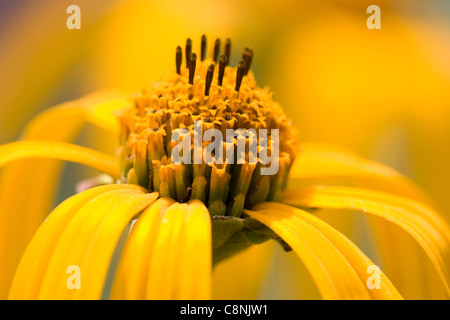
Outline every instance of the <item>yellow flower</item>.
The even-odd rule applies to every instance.
[[[14,299],[208,299],[212,297],[212,267],[245,249],[273,239],[287,251],[293,250],[307,269],[324,299],[402,299],[401,295],[390,281],[352,241],[315,215],[315,209],[347,209],[386,219],[406,231],[422,247],[432,264],[446,295],[450,297],[449,274],[450,233],[448,226],[430,206],[427,199],[413,183],[394,171],[379,164],[362,159],[341,149],[317,144],[298,143],[296,130],[279,105],[273,101],[269,91],[258,87],[250,69],[253,56],[252,49],[245,49],[237,68],[228,66],[228,45],[220,59],[215,46],[213,59],[205,58],[206,38],[202,38],[202,47],[198,61],[189,39],[186,45],[184,64],[181,48],[177,48],[175,69],[131,98],[123,98],[120,93],[105,92],[50,109],[35,119],[24,132],[24,140],[0,146],[0,167],[13,162],[4,173],[0,186],[2,230],[1,248],[3,282],[1,286]],[[53,162],[31,162],[26,158],[49,158],[75,162],[90,166],[113,177],[115,183],[88,188],[67,199],[51,212],[34,235],[18,263],[19,249],[10,243],[12,239],[28,243],[28,239],[20,239],[21,231],[25,236],[40,220],[40,212],[47,209],[58,166]],[[116,135],[119,141],[118,158],[64,141],[72,140],[83,123],[91,123]],[[173,157],[173,150],[187,141],[188,151],[204,160],[215,140],[195,143],[197,121],[201,121],[201,130],[214,129],[226,134],[227,129],[243,130],[214,149],[213,158],[225,162],[178,162]],[[251,132],[259,133],[258,158],[252,163],[250,145],[255,139]],[[361,187],[337,185],[331,181],[342,177]],[[29,206],[25,216],[13,215],[18,206]],[[264,175],[264,170],[276,163],[278,170],[273,175]],[[242,155],[244,161],[235,163],[226,157],[231,149],[233,158]],[[267,129],[267,144],[261,145],[261,132]],[[170,139],[176,131],[182,139],[178,144]],[[270,164],[263,160],[262,152],[272,155]],[[240,139],[246,141],[246,148],[240,149]],[[95,184],[95,179],[82,185]],[[183,150],[182,156],[192,157]]]

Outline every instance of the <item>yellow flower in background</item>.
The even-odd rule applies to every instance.
[[[316,6],[312,9],[306,9],[301,13],[297,24],[291,26],[277,40],[277,47],[269,58],[273,63],[272,68],[278,71],[280,81],[271,81],[271,86],[288,114],[301,130],[303,139],[333,143],[348,147],[364,156],[389,165],[413,179],[432,195],[435,205],[440,208],[444,219],[449,222],[449,205],[446,182],[450,176],[447,165],[450,154],[448,147],[450,137],[448,133],[449,113],[447,93],[450,89],[450,76],[447,57],[450,52],[448,18],[448,7],[445,2],[430,1],[426,3],[413,1],[380,2],[382,26],[380,30],[369,30],[364,25],[368,15],[362,15],[368,5],[376,3],[361,1],[344,6],[340,1]],[[437,292],[431,281],[417,280],[414,284],[410,281],[412,273],[419,274],[429,271],[429,265],[423,265],[420,251],[408,237],[404,237],[398,230],[383,226],[374,236],[386,243],[378,254],[384,270],[406,298],[423,299]],[[415,261],[411,263],[388,263],[391,256],[402,257],[399,261]],[[294,102],[289,95],[293,92],[298,93],[298,97]],[[411,265],[417,266],[417,271],[411,272]],[[391,245],[402,242],[401,246]]]
[[[46,188],[46,199],[54,189],[55,182],[45,177],[35,163],[13,163],[28,158],[50,158],[85,164],[110,175],[115,183],[87,189],[67,199],[49,214],[32,238],[16,270],[9,293],[11,299],[209,299],[214,285],[211,275],[213,265],[227,263],[226,259],[251,246],[275,239],[286,251],[293,250],[306,267],[322,297],[326,299],[402,299],[395,286],[352,241],[314,214],[316,209],[347,209],[385,219],[408,233],[420,246],[430,262],[444,298],[450,294],[449,275],[450,231],[445,221],[426,203],[427,199],[413,183],[393,170],[371,161],[365,160],[341,149],[319,144],[299,143],[295,129],[279,105],[272,100],[270,92],[257,86],[251,70],[253,51],[246,48],[237,67],[227,66],[230,55],[225,44],[224,55],[219,58],[215,47],[213,60],[205,57],[207,39],[203,38],[198,60],[188,40],[182,61],[182,48],[177,48],[176,71],[170,71],[136,95],[126,99],[120,93],[105,92],[47,110],[30,124],[24,134],[24,140],[0,146],[0,166],[12,163],[1,186],[2,206],[28,203],[20,189],[10,187],[18,180],[26,179],[31,190]],[[169,156],[177,145],[170,139],[173,132],[183,128],[181,142],[189,141],[188,150],[203,155],[209,144],[198,145],[188,140],[196,134],[195,122],[199,119],[204,130],[214,128],[223,133],[228,129],[279,130],[279,158],[274,157],[276,136],[269,133],[267,146],[259,145],[258,152],[268,150],[279,169],[274,175],[264,175],[263,170],[270,167],[260,159],[254,164],[179,163]],[[118,158],[92,149],[65,142],[75,136],[81,125],[86,122],[107,130],[119,141]],[[15,216],[10,209],[0,211],[6,227],[2,234],[2,254],[8,251],[8,239],[24,226],[23,221],[37,218],[39,203],[35,203],[22,217]],[[239,151],[239,136],[219,146],[223,151]],[[49,173],[58,168],[51,162],[44,162]],[[345,179],[347,183],[335,184],[332,179]],[[250,156],[249,150],[243,149],[246,161]],[[57,132],[60,140],[51,139]],[[247,144],[253,139],[243,136]],[[13,259],[8,268],[15,269]]]
[[[450,175],[447,169],[450,155],[448,126],[450,117],[449,110],[450,70],[447,57],[450,53],[450,28],[448,24],[449,7],[445,1],[414,1],[378,2],[360,1],[345,5],[340,1],[331,1],[326,5],[316,5],[313,10],[305,9],[295,25],[291,25],[277,40],[276,48],[268,59],[273,61],[272,68],[278,71],[280,81],[272,81],[271,85],[278,98],[301,131],[304,139],[334,143],[350,148],[359,154],[391,166],[413,179],[431,194],[443,211],[444,218],[449,219],[450,204],[447,198],[446,183]],[[364,26],[369,15],[362,14],[370,4],[378,4],[381,9],[381,30],[371,30]],[[293,91],[299,94],[297,101],[292,101],[290,95]]]

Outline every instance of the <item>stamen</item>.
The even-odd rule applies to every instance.
[[[207,42],[206,35],[202,35],[201,40],[201,58],[200,56],[201,61],[205,60],[206,54],[206,44]]]
[[[185,52],[186,60],[186,68],[189,68],[190,58],[190,57],[192,50],[192,41],[189,37],[186,42]]]
[[[244,60],[242,59],[241,59],[238,64],[238,66],[236,78],[236,85],[235,89],[238,93],[239,92],[242,81],[242,77],[243,79],[246,64]]]
[[[182,50],[180,46],[179,45],[176,49],[176,70],[177,74],[181,75],[181,69],[180,71],[182,60]]]
[[[209,96],[210,89],[214,73],[214,64],[211,64],[208,68],[208,69],[205,82],[205,96]]]
[[[229,38],[226,40],[224,53],[227,59],[226,61],[226,65],[228,65],[230,60],[231,45],[231,41]]]
[[[245,70],[244,74],[247,75],[249,70],[250,70],[252,60],[253,56],[253,50],[250,48],[245,48],[243,52],[243,54],[242,58],[245,62]]]
[[[196,64],[197,56],[195,53],[193,53],[190,55],[189,72],[189,82],[192,86],[193,85],[193,81],[195,73]]]
[[[219,57],[220,44],[220,40],[218,37],[215,41],[214,48],[214,50],[213,59],[216,64]]]
[[[219,61],[219,68],[218,81],[218,85],[221,86],[223,86],[222,85],[224,74],[225,67],[227,63],[227,58],[225,55],[221,55]]]

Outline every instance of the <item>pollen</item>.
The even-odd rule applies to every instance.
[[[258,87],[251,69],[253,50],[249,48],[244,49],[242,57],[235,67],[230,65],[231,41],[226,39],[224,53],[219,56],[220,39],[215,40],[212,57],[207,57],[207,37],[202,35],[199,59],[193,49],[191,38],[186,41],[184,66],[181,46],[176,48],[175,67],[131,98],[129,105],[119,117],[121,129],[119,155],[121,162],[121,182],[141,185],[151,191],[158,191],[161,197],[170,197],[181,202],[197,198],[207,205],[211,215],[227,215],[239,217],[244,209],[264,201],[278,201],[282,190],[286,187],[289,170],[299,150],[297,132],[292,123],[285,115],[280,105],[272,100],[270,89]],[[188,155],[183,149],[183,158],[191,161],[176,162],[173,156],[174,148],[183,141],[189,141]],[[212,128],[223,135],[223,139],[195,139]],[[277,169],[273,174],[264,174],[265,170],[274,165]],[[178,130],[183,130],[178,139],[173,140],[173,134]],[[227,134],[231,130],[237,133],[231,137]]]

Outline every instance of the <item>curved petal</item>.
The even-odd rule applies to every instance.
[[[204,204],[198,200],[193,200],[188,203],[189,205],[185,219],[185,224],[183,230],[183,235],[184,239],[181,254],[179,266],[181,270],[180,275],[176,298],[185,300],[192,299],[210,299],[211,293],[212,253],[211,219],[208,211]]]
[[[0,267],[0,298],[6,298],[9,290],[9,286],[18,262],[30,239],[45,217],[53,208],[57,185],[62,167],[62,161],[50,159],[24,159],[12,163],[1,171],[0,188],[0,212],[2,224],[0,224],[0,256],[2,260]],[[31,120],[24,130],[21,139],[48,140],[70,142],[76,138],[87,121],[86,117],[90,107],[100,102],[118,98],[125,95],[115,91],[102,91],[74,101],[68,102],[46,110]],[[28,201],[20,201],[24,197]]]
[[[412,181],[391,168],[379,163],[365,159],[346,149],[338,146],[320,143],[303,143],[301,152],[295,161],[290,172],[290,186],[295,187],[303,187],[315,185],[346,185],[374,189],[412,198],[427,204],[432,204],[432,202],[426,194]]]
[[[100,299],[104,283],[108,270],[109,264],[118,240],[126,225],[134,216],[155,200],[158,194],[146,194],[140,190],[126,189],[124,190],[115,190],[104,193],[93,199],[83,206],[72,218],[65,228],[54,249],[45,272],[39,294],[39,299]],[[69,277],[66,270],[71,266],[77,266],[81,272],[81,290],[72,290],[68,288],[67,281]]]
[[[426,193],[419,188],[411,181],[390,168],[378,163],[363,158],[344,148],[327,144],[305,143],[303,150],[294,163],[291,177],[295,178],[291,180],[290,187],[306,187],[318,185],[342,185],[362,187],[377,190],[411,198],[435,208],[435,206]],[[433,268],[428,262],[423,260],[421,249],[411,240],[409,235],[402,232],[394,225],[390,226],[376,218],[368,216],[367,220],[378,244],[377,249],[383,264],[384,269],[405,297],[410,299],[437,298],[446,296],[441,287],[441,282],[437,276],[425,269]],[[415,281],[409,281],[411,273],[423,275]],[[348,234],[353,232],[350,227]],[[417,261],[411,265],[412,260]],[[395,243],[401,244],[396,247]]]
[[[88,121],[105,130],[116,136],[119,136],[120,129],[117,117],[121,110],[122,110],[131,104],[127,99],[123,98],[122,99],[118,99],[100,103],[93,105],[89,110],[87,117]]]
[[[127,190],[146,191],[142,188],[134,185],[128,185],[112,184],[114,185],[101,186],[87,190],[66,200],[57,207],[48,217],[39,228],[33,237],[22,258],[15,274],[9,297],[11,299],[37,299],[43,275],[44,275],[48,262],[58,241],[66,226],[77,212],[89,201],[106,192],[114,190]]]
[[[164,213],[151,255],[147,280],[146,299],[209,299],[211,292],[211,274],[212,262],[211,229],[210,215],[204,204],[198,201],[193,201],[188,204],[175,203]]]
[[[439,217],[433,210],[426,206],[407,198],[399,197],[376,191],[356,188],[344,187],[315,187],[288,191],[284,194],[283,202],[294,206],[337,209],[349,209],[356,210],[375,215],[386,219],[402,228],[412,236],[424,250],[432,262],[446,289],[448,295],[450,296],[450,292],[448,268],[450,253],[450,231],[444,220]]]
[[[303,262],[314,280],[321,294],[324,299],[370,299],[371,297],[365,285],[353,267],[343,254],[338,249],[326,236],[304,219],[299,218],[290,212],[286,211],[272,210],[254,211],[244,210],[251,217],[263,223],[279,235],[295,252]]]
[[[114,282],[112,294],[112,299],[119,299],[140,300],[145,298],[146,285],[151,253],[156,239],[155,235],[157,234],[160,222],[166,211],[175,201],[169,198],[162,198],[150,205],[138,218],[131,231],[129,238],[126,243],[119,265]]]
[[[186,213],[188,208],[187,204],[174,203],[165,213],[161,221],[159,229],[155,240],[155,244],[151,253],[150,262],[148,273],[145,299],[173,299],[175,295],[176,282],[175,278],[178,270],[177,259],[181,253],[181,246],[178,244],[182,243],[182,229]]]
[[[3,145],[0,146],[0,167],[1,167],[13,161],[26,158],[49,158],[75,162],[87,165],[107,173],[116,178],[120,176],[119,167],[116,158],[107,155],[90,149],[75,145],[61,142],[48,141],[24,140]]]
[[[332,227],[320,219],[309,213],[303,210],[283,204],[272,202],[267,202],[256,206],[254,210],[261,212],[279,211],[285,214],[294,223],[300,219],[302,219],[318,230],[320,232],[335,245],[338,250],[343,254],[358,274],[361,280],[366,284],[370,274],[367,273],[368,268],[374,266],[374,263],[352,242],[342,234]],[[402,298],[390,281],[383,273],[380,273],[380,289],[371,289],[369,292],[373,299],[383,300],[392,299],[402,299]]]
[[[88,122],[98,126],[110,132],[116,133],[115,127],[111,128],[104,127],[106,123],[110,123],[114,113],[106,114],[104,109],[101,106],[109,101],[117,102],[122,100],[125,101],[126,93],[115,90],[103,90],[86,96],[76,100],[68,102],[46,109],[30,121],[25,128],[22,135],[23,139],[43,139],[63,141],[72,140],[77,134],[77,130],[67,130],[67,125],[69,124],[81,127]],[[81,121],[71,122],[74,117],[81,118]],[[59,134],[55,138],[55,132]],[[105,123],[104,118],[109,120]],[[117,110],[109,110],[114,112]]]
[[[103,284],[99,279],[105,279],[107,274],[110,261],[120,237],[126,226],[136,214],[137,214],[158,198],[159,194],[155,192],[140,196],[135,200],[130,200],[128,206],[122,205],[114,210],[104,218],[95,234],[95,241],[91,242],[88,256],[85,256],[83,265],[80,265],[81,270],[84,270],[84,276],[83,281],[90,285],[85,287],[81,291],[73,291],[73,298],[80,299],[97,299],[102,292]]]

